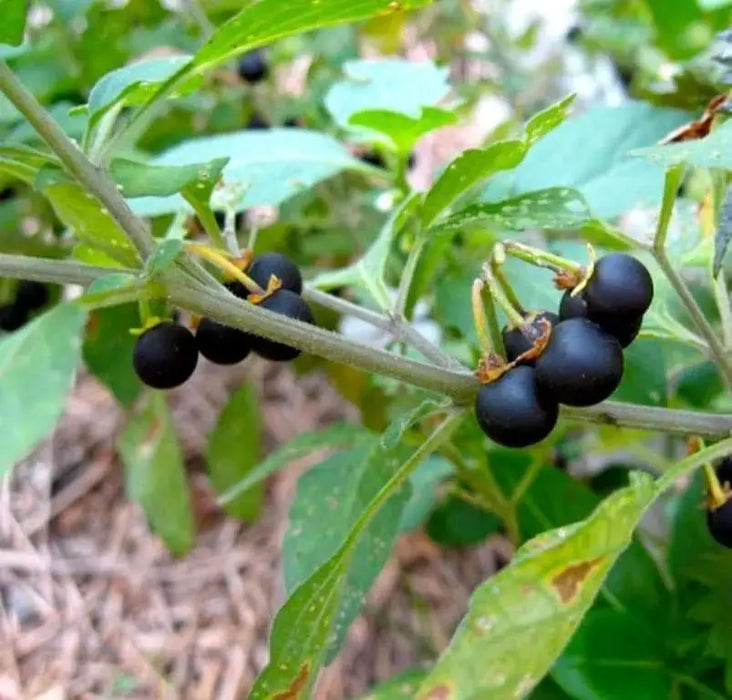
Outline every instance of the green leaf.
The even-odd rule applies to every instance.
[[[145,274],[151,276],[158,274],[168,268],[183,249],[184,241],[176,238],[162,240],[158,243],[156,249],[146,261],[145,266]]]
[[[422,211],[422,224],[424,228],[428,227],[461,196],[497,172],[514,168],[521,162],[533,144],[559,125],[567,117],[569,108],[574,99],[573,94],[534,116],[527,125],[525,138],[518,140],[503,141],[492,144],[485,148],[465,151],[448,166],[426,196]]]
[[[79,304],[68,303],[60,305],[39,317],[20,330],[6,336],[0,342],[0,426],[3,435],[0,453],[0,476],[6,472],[36,446],[53,429],[63,410],[66,397],[72,386],[81,350],[80,336],[86,316]]]
[[[715,237],[715,241],[713,267],[713,274],[716,279],[719,273],[732,236],[732,187],[729,187],[726,192],[724,201],[720,209],[717,224],[717,229]]]
[[[602,219],[613,219],[637,205],[654,206],[661,201],[663,189],[663,173],[651,164],[630,156],[634,149],[654,144],[675,128],[689,120],[689,115],[681,111],[657,108],[644,103],[629,103],[620,107],[602,107],[589,110],[580,116],[568,119],[534,146],[520,165],[512,172],[499,175],[486,187],[485,198],[490,201],[496,201],[527,192],[560,186],[576,189],[581,193],[595,215]]]
[[[371,440],[375,436],[369,430],[360,425],[343,423],[338,423],[316,432],[304,433],[295,437],[256,466],[243,478],[225,493],[221,495],[220,502],[227,503],[249,489],[298,458],[308,455],[316,450],[362,444]]]
[[[57,165],[57,161],[52,157],[25,146],[2,146],[0,150],[0,172],[4,172],[14,178],[20,179],[28,184],[34,184],[39,171],[45,166]]]
[[[457,700],[488,696],[493,700],[511,700],[528,694],[547,672],[567,643],[593,602],[610,567],[630,542],[634,528],[654,496],[653,482],[647,474],[634,474],[631,486],[616,492],[602,502],[586,521],[541,534],[519,549],[510,565],[481,585],[472,596],[468,613],[461,623],[455,636],[417,695],[420,700],[441,697]]]
[[[525,194],[499,202],[475,204],[451,215],[443,222],[430,229],[437,233],[459,230],[471,226],[485,226],[519,231],[532,228],[569,229],[581,227],[593,218],[586,201],[578,191],[562,187],[557,187]]]
[[[727,121],[714,130],[706,137],[702,139],[681,142],[635,150],[632,155],[643,157],[648,159],[665,170],[675,166],[684,164],[696,167],[732,170],[732,155],[729,151],[732,147],[732,122]]]
[[[395,12],[407,11],[429,4],[430,0],[335,0],[319,0],[316,4],[309,0],[288,0],[287,4],[279,0],[262,0],[250,4],[216,31],[194,58],[192,69],[199,71],[207,70],[251,49],[268,44],[286,36],[336,24],[358,21],[376,15],[383,17]]]
[[[426,527],[426,532],[432,540],[445,547],[456,548],[471,547],[483,542],[489,535],[499,532],[502,526],[502,521],[496,515],[465,501],[457,495],[450,495],[432,511]]]
[[[204,162],[177,166],[160,166],[123,159],[112,160],[110,171],[114,179],[121,187],[124,195],[131,198],[148,196],[165,197],[178,193],[187,188],[208,190],[207,201],[210,197],[210,193],[220,178],[223,170],[231,158],[223,157]]]
[[[673,684],[672,669],[666,666],[664,640],[660,630],[652,628],[644,619],[605,609],[590,611],[554,668],[554,679],[576,700],[599,700],[624,697],[643,698],[671,698]]]
[[[154,159],[151,164],[160,167],[194,167],[207,160],[230,158],[223,172],[223,185],[214,192],[213,205],[217,210],[231,204],[239,211],[258,206],[277,205],[346,169],[362,170],[366,167],[335,139],[323,133],[301,129],[271,129],[267,130],[248,130],[193,139],[183,142]],[[166,197],[146,197],[133,200],[130,205],[137,214],[155,216],[177,212],[185,205],[179,196]]]
[[[613,399],[633,403],[655,406],[666,406],[668,402],[666,345],[658,340],[641,338],[637,340],[624,351],[625,367],[621,384],[613,395]]]
[[[208,472],[214,489],[220,493],[236,484],[256,466],[261,456],[261,440],[262,430],[258,397],[255,389],[249,384],[243,384],[231,397],[222,411],[215,427],[209,436],[207,455]],[[260,484],[244,492],[224,507],[227,514],[247,522],[255,520],[259,513],[263,492],[262,485]]]
[[[409,501],[403,509],[400,525],[400,531],[408,532],[421,526],[428,517],[438,496],[439,485],[448,477],[453,474],[454,469],[451,463],[441,456],[433,455],[417,468],[410,476],[411,491],[412,495]]]
[[[333,638],[334,626],[336,639],[342,638],[345,622],[353,618],[356,601],[360,607],[362,600],[357,591],[361,582],[358,558],[366,554],[362,546],[364,532],[375,526],[377,532],[387,523],[382,513],[390,513],[392,499],[402,493],[405,481],[416,466],[448,436],[461,416],[457,415],[445,420],[410,459],[401,463],[393,458],[404,432],[414,423],[436,407],[430,402],[425,402],[417,410],[405,415],[385,432],[369,460],[388,480],[378,484],[376,478],[359,485],[359,497],[374,494],[361,513],[339,549],[304,582],[295,591],[276,616],[270,643],[270,662],[258,678],[250,696],[251,700],[278,697],[307,697]],[[369,557],[381,558],[380,546],[376,541]],[[384,466],[377,462],[378,454],[384,455]],[[348,570],[354,561],[354,575]]]
[[[421,683],[427,675],[427,671],[420,669],[410,669],[395,676],[383,683],[372,689],[368,695],[362,697],[361,700],[413,700],[415,694]]]
[[[194,541],[194,524],[189,489],[185,472],[183,456],[163,393],[150,391],[143,406],[130,417],[126,428],[119,438],[118,448],[125,467],[126,490],[129,497],[141,506],[153,531],[158,534],[174,556],[182,556],[190,550]]]
[[[426,134],[430,132],[456,123],[458,118],[454,112],[434,107],[424,107],[419,117],[413,117],[398,113],[385,110],[369,110],[356,113],[348,122],[353,126],[358,126],[377,135],[377,139],[401,155],[409,154],[418,140]]]
[[[8,44],[14,46],[22,45],[25,30],[26,18],[29,5],[29,0],[4,0],[0,9],[2,16],[2,22],[0,22],[0,44]]]
[[[392,302],[385,278],[385,268],[395,239],[420,201],[419,194],[414,194],[402,202],[385,223],[377,238],[363,257],[348,267],[338,270],[321,273],[312,281],[313,285],[322,289],[331,289],[342,286],[353,286],[362,290],[371,297],[382,310],[390,310]]]
[[[126,235],[109,213],[95,198],[78,185],[71,183],[62,183],[46,186],[43,192],[50,202],[60,220],[67,226],[73,230],[79,240],[101,251],[126,267],[139,267],[141,261]]]
[[[90,315],[83,347],[83,358],[87,367],[104,385],[108,387],[118,401],[125,407],[130,407],[139,396],[142,386],[132,366],[133,349],[136,339],[129,331],[140,325],[137,307],[133,304],[125,304],[115,307],[93,311]]]
[[[410,61],[402,59],[369,60],[360,59],[348,62],[342,67],[346,78],[331,87],[325,99],[325,106],[337,124],[343,128],[362,126],[361,119],[353,120],[361,112],[393,113],[417,121],[423,116],[423,108],[437,106],[449,93],[451,88],[448,80],[449,68],[438,68],[430,61]]]
[[[96,83],[89,94],[88,112],[90,128],[95,126],[105,113],[115,105],[132,106],[142,104],[155,94],[160,85],[191,63],[191,56],[182,55],[142,60],[108,73]],[[189,82],[178,93],[191,88],[193,84]]]

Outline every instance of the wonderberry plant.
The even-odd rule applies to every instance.
[[[720,698],[732,696],[732,649],[726,617],[732,537],[732,316],[727,248],[732,235],[729,76],[732,36],[725,29],[732,10],[685,0],[656,13],[648,3],[583,3],[574,50],[604,51],[644,98],[609,108],[562,96],[545,60],[525,70],[513,53],[535,39],[532,31],[519,40],[497,12],[478,28],[472,3],[422,0],[262,0],[246,3],[146,4],[145,27],[129,31],[128,3],[98,12],[87,3],[44,3],[38,26],[26,23],[27,2],[8,1],[0,22],[0,396],[0,474],[19,463],[54,429],[81,361],[123,406],[128,424],[117,446],[132,497],[174,557],[188,554],[197,535],[186,468],[172,426],[167,390],[183,386],[203,364],[245,364],[250,378],[270,362],[295,362],[293,376],[316,370],[358,410],[362,423],[339,423],[296,437],[260,462],[257,384],[244,383],[224,406],[203,461],[223,512],[249,523],[266,507],[264,480],[295,457],[329,452],[298,484],[283,545],[285,601],[272,624],[268,664],[248,691],[252,699],[313,697],[320,669],[339,653],[370,589],[403,531],[421,527],[437,548],[473,545],[500,533],[516,551],[508,565],[478,587],[449,645],[427,651],[426,664],[369,697],[429,700]],[[510,118],[445,164],[427,148],[451,127],[459,127],[502,89]],[[405,36],[426,40],[435,62],[375,56],[379,45],[399,54]],[[148,442],[164,425],[166,440]],[[652,528],[643,518],[655,503]]]

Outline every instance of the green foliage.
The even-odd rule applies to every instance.
[[[3,447],[0,451],[0,474],[4,474],[50,433],[62,413],[66,397],[72,386],[81,349],[80,335],[86,316],[79,304],[68,303],[60,305],[37,319],[21,330],[0,340],[0,423],[3,433]],[[32,406],[32,411],[24,410],[24,406]]]
[[[178,557],[186,554],[194,544],[194,526],[189,491],[185,476],[183,456],[164,396],[158,392],[147,393],[144,404],[131,415],[126,428],[119,438],[119,452],[125,467],[127,495],[140,505],[153,531],[158,534],[171,552]]]
[[[212,484],[218,493],[224,492],[250,473],[260,460],[262,431],[258,397],[255,389],[249,384],[243,384],[231,397],[221,413],[215,427],[209,436],[206,460]],[[224,506],[225,511],[232,516],[248,522],[255,520],[260,510],[263,494],[262,484],[258,484],[243,492]]]
[[[29,3],[29,0],[5,0],[1,8],[3,19],[0,29],[0,44],[8,44],[16,46],[22,43]]]

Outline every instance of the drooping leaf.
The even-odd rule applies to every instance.
[[[559,186],[576,189],[581,193],[595,215],[602,219],[613,219],[637,205],[654,206],[660,202],[663,190],[663,172],[651,164],[630,155],[632,150],[656,143],[673,129],[689,120],[689,114],[677,110],[663,109],[643,103],[632,102],[619,107],[603,107],[591,109],[581,115],[565,121],[534,146],[521,164],[513,171],[497,175],[487,187],[484,196],[489,201],[493,202],[524,193]]]
[[[111,175],[121,188],[124,195],[131,198],[148,196],[167,197],[189,188],[208,190],[208,196],[219,179],[224,168],[230,159],[224,157],[202,162],[183,165],[161,166],[124,159],[116,159],[112,161],[110,169]]]
[[[160,167],[188,167],[215,159],[230,158],[222,173],[224,186],[214,192],[212,205],[216,209],[225,209],[224,200],[240,211],[256,206],[277,205],[323,180],[331,177],[346,169],[361,170],[366,167],[336,140],[326,134],[302,129],[271,129],[267,130],[249,130],[192,139],[175,146],[153,160],[152,165]],[[167,197],[141,197],[130,202],[134,211],[142,215],[155,216],[177,212],[184,206],[180,196]]]
[[[67,394],[72,386],[81,351],[81,332],[86,316],[80,305],[69,303],[60,305],[39,317],[18,331],[8,335],[0,340],[0,427],[3,437],[0,452],[0,475],[5,473],[48,435],[61,415]]]
[[[194,526],[190,495],[184,467],[183,455],[164,396],[161,392],[150,392],[143,406],[130,417],[125,431],[120,435],[118,446],[125,469],[125,480],[128,497],[138,503],[143,510],[152,530],[159,535],[172,554],[180,556],[188,552],[194,544]]]
[[[141,325],[137,309],[134,304],[124,304],[112,308],[100,309],[91,312],[83,347],[83,356],[85,364],[91,371],[112,393],[123,406],[130,406],[139,396],[142,386],[132,366],[133,349],[136,339],[129,331]]]
[[[362,126],[361,119],[353,119],[360,113],[391,113],[416,120],[422,117],[424,108],[436,106],[449,94],[448,68],[439,68],[429,61],[412,61],[396,59],[372,60],[361,59],[347,62],[343,68],[344,80],[333,84],[325,98],[325,105],[336,123],[343,128]]]
[[[319,0],[316,4],[310,0],[288,0],[287,4],[279,0],[260,0],[260,2],[250,4],[215,32],[194,58],[193,69],[199,71],[207,70],[237,55],[287,36],[341,23],[354,22],[374,16],[387,16],[395,12],[407,11],[429,4],[430,0],[335,0]]]
[[[562,229],[571,229],[580,227],[590,221],[593,217],[584,198],[578,191],[562,187],[557,187],[525,194],[499,202],[475,204],[451,215],[431,229],[437,233],[459,230],[471,226],[485,226],[499,229],[520,230],[541,228]]]
[[[209,474],[214,489],[220,493],[234,485],[252,470],[261,457],[261,423],[259,402],[256,390],[249,384],[244,384],[231,397],[222,411],[215,427],[209,436],[206,460]],[[259,512],[264,486],[260,483],[238,496],[223,507],[228,514],[247,522],[255,520]]]
[[[269,456],[255,467],[243,478],[223,494],[219,499],[222,504],[226,504],[277,471],[285,467],[291,462],[316,450],[337,448],[347,446],[354,446],[372,440],[374,436],[368,429],[360,425],[344,423],[337,423],[320,431],[301,434],[291,440]]]
[[[439,698],[455,700],[489,697],[493,700],[510,700],[528,694],[546,673],[562,651],[593,602],[609,569],[629,543],[634,529],[654,495],[653,481],[645,474],[634,474],[631,486],[616,492],[606,499],[586,521],[542,534],[519,549],[510,565],[480,586],[472,596],[468,613],[461,623],[455,636],[416,696],[420,700]]]
[[[715,239],[714,257],[713,264],[713,274],[716,279],[720,270],[732,236],[732,187],[729,187],[726,192],[724,203],[720,208]]]
[[[60,220],[67,226],[73,230],[79,240],[100,251],[127,267],[138,267],[140,263],[138,255],[126,235],[109,213],[95,198],[78,185],[71,183],[50,184],[42,191],[49,200]]]
[[[4,0],[0,9],[2,13],[2,22],[0,22],[0,44],[8,44],[14,46],[18,46],[23,42],[26,20],[29,4],[29,0]]]
[[[426,196],[422,211],[422,226],[428,227],[461,196],[497,172],[514,168],[521,162],[533,144],[559,125],[567,117],[569,108],[574,98],[573,94],[534,116],[527,125],[524,139],[497,142],[482,149],[467,150],[457,157],[445,170]]]
[[[359,577],[350,574],[351,563],[365,552],[362,548],[363,535],[379,522],[395,497],[402,493],[405,481],[413,470],[443,439],[447,439],[459,420],[459,414],[446,419],[423,444],[405,463],[388,458],[397,447],[405,430],[429,410],[429,405],[425,404],[392,425],[382,437],[371,457],[379,450],[383,451],[391,474],[380,486],[370,480],[364,484],[362,494],[374,493],[349,532],[345,536],[342,546],[304,582],[295,591],[276,616],[270,643],[270,662],[258,678],[250,696],[254,700],[277,697],[307,697],[335,633],[335,639],[342,638],[341,627],[354,616],[354,595],[358,595],[357,604],[361,605],[361,598],[353,584],[359,584]],[[375,541],[370,556],[381,557],[379,544]]]
[[[89,95],[88,112],[90,126],[94,126],[110,108],[120,103],[126,106],[140,105],[154,95],[160,85],[170,78],[191,62],[191,56],[179,55],[141,60],[108,73],[95,84]],[[189,82],[184,88],[188,89],[196,85]]]

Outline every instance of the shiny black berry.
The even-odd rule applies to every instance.
[[[643,320],[643,314],[636,316],[612,314],[594,314],[591,320],[604,330],[617,338],[622,348],[629,346],[636,338],[641,328]],[[563,295],[559,309],[559,315],[562,320],[573,318],[589,318],[589,312],[583,291],[573,296],[569,290]]]
[[[243,55],[240,60],[238,70],[240,77],[248,83],[258,83],[267,77],[269,71],[267,61],[264,53],[260,50],[254,50]]]
[[[198,358],[198,351],[195,339],[189,330],[183,326],[170,322],[163,322],[146,331],[137,339],[133,353],[133,364],[135,371],[142,382],[155,389],[169,389],[179,386],[189,379],[196,367]]]
[[[315,323],[310,307],[299,295],[287,289],[279,289],[260,303],[259,306],[275,313],[307,323]],[[275,361],[291,361],[300,355],[300,350],[287,345],[251,334],[248,334],[252,349],[263,358]]]
[[[27,323],[28,319],[28,314],[26,310],[15,302],[7,305],[0,306],[0,331],[11,332],[19,329]]]
[[[40,309],[47,304],[49,297],[48,288],[43,284],[36,281],[24,281],[19,282],[16,292],[16,304],[28,311],[35,311]]]
[[[222,365],[232,365],[240,362],[248,356],[251,350],[251,344],[248,334],[240,330],[217,322],[204,317],[199,324],[196,334],[196,341],[199,352],[210,361]]]
[[[554,328],[548,345],[536,363],[537,382],[543,391],[560,403],[572,406],[588,406],[596,404],[609,397],[618,386],[622,378],[624,362],[622,350],[617,339],[587,319],[575,318],[560,323]]]
[[[617,253],[602,257],[596,262],[594,271],[583,292],[588,309],[588,317],[592,320],[608,317],[625,317],[638,318],[647,311],[653,298],[654,291],[651,276],[646,267],[634,257],[621,253]]]
[[[560,321],[559,316],[549,311],[529,312],[525,317],[525,322],[520,326],[512,328],[504,327],[502,335],[508,361],[512,362],[518,357],[532,348],[536,342],[545,332],[544,322],[548,322],[552,328]],[[525,364],[535,364],[535,360],[525,360]]]
[[[303,281],[299,268],[286,256],[273,252],[269,252],[258,256],[253,262],[247,273],[252,279],[264,289],[266,289],[270,278],[273,274],[280,280],[283,289],[287,289],[300,295],[303,287]]]
[[[732,548],[732,499],[729,499],[721,506],[707,510],[707,525],[710,534],[718,543],[727,548]]]
[[[481,387],[476,397],[475,408],[477,420],[484,433],[493,441],[503,446],[517,448],[529,446],[542,440],[550,434],[558,419],[558,406],[556,402],[540,395],[537,386],[534,368],[527,366],[519,366],[510,370],[496,381]]]

